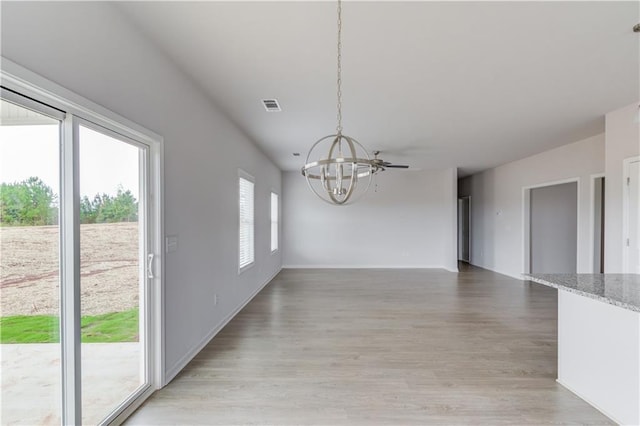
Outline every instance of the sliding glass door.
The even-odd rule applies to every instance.
[[[0,171],[0,326],[2,365],[1,416],[3,424],[99,424],[111,422],[133,402],[150,393],[157,350],[153,337],[158,331],[158,282],[154,260],[159,240],[158,207],[149,202],[151,188],[157,187],[152,169],[151,147],[143,142],[114,130],[3,89],[1,102],[0,151],[2,160]]]

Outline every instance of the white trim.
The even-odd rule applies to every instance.
[[[576,268],[581,264],[580,245],[581,245],[580,228],[581,223],[580,216],[580,177],[574,177],[565,179],[524,186],[522,188],[522,240],[523,246],[521,269],[521,274],[530,273],[530,193],[532,189],[576,182],[576,201],[577,205],[576,214]]]
[[[32,110],[51,118],[59,121],[63,121],[67,114],[50,106],[23,96],[17,93],[0,87],[0,96],[4,100],[27,109]]]
[[[149,143],[145,141],[145,143],[133,138],[128,135],[122,133],[126,132],[118,132],[91,121],[91,118],[87,119],[78,117],[76,117],[79,122],[79,125],[83,127],[105,135],[109,137],[123,142],[138,148],[146,149],[149,148]]]
[[[471,245],[472,247],[471,238],[472,234],[471,223],[471,216],[472,218],[471,209],[471,196],[461,196],[457,198],[458,215],[457,213],[458,221],[456,240],[458,244],[457,256],[456,257],[458,261],[463,261],[467,263],[471,263]],[[459,253],[460,249],[459,245],[460,241],[460,225],[459,221],[460,215],[460,204],[465,198],[468,202],[468,237],[467,235],[468,243],[468,248],[467,259],[460,259]]]
[[[588,264],[590,273],[595,273],[595,259],[593,255],[595,251],[595,240],[594,236],[595,220],[595,180],[601,178],[605,178],[605,173],[590,174],[590,193],[589,197],[590,201],[589,208],[589,246],[591,250],[590,254],[588,258],[589,260]]]
[[[238,224],[237,230],[238,234],[237,258],[238,264],[238,275],[253,267],[256,263],[256,248],[255,233],[256,211],[256,186],[254,177],[242,169],[238,168],[237,187],[237,197],[238,216],[237,214]],[[252,231],[253,235],[252,239],[253,243],[253,258],[250,262],[243,265],[240,264],[240,234],[242,223],[241,225],[240,212],[240,191],[241,179],[248,181],[253,185],[253,194],[252,206],[253,214]]]
[[[165,356],[166,352],[165,323],[165,312],[164,307],[166,266],[164,244],[165,235],[164,216],[164,144],[162,139],[150,145],[148,173],[150,177],[149,184],[149,196],[148,205],[151,212],[148,217],[149,229],[155,237],[150,243],[149,250],[156,254],[156,275],[150,287],[149,296],[152,300],[149,304],[151,318],[155,327],[151,332],[149,337],[153,339],[153,364],[151,381],[154,388],[159,389],[166,384],[165,375]]]
[[[273,244],[273,236],[271,230],[273,224],[272,209],[272,195],[276,195],[277,201],[277,218],[276,222],[277,226],[277,243],[276,248],[270,251],[270,255],[276,255],[280,251],[281,239],[280,235],[281,223],[281,205],[280,196],[278,192],[274,189],[270,189],[269,196],[269,219],[270,241],[270,250]]]
[[[140,407],[145,401],[148,398],[156,391],[152,386],[147,386],[139,389],[122,402],[113,412],[99,423],[100,426],[113,425],[120,425]]]
[[[283,268],[280,268],[260,286],[242,303],[231,313],[227,316],[215,327],[197,344],[176,362],[166,373],[166,384],[170,383],[187,364],[224,328],[248,303],[252,301],[254,297],[268,285],[280,272]]]
[[[250,181],[255,184],[255,177],[244,170],[240,168],[237,169],[238,175],[238,177],[240,177]]]
[[[73,425],[82,423],[82,410],[81,337],[80,238],[80,212],[78,200],[80,199],[79,180],[79,146],[78,121],[72,114],[67,114],[62,124],[60,159],[60,209],[59,213],[60,233],[60,319],[62,390],[62,425]]]
[[[452,269],[442,265],[388,265],[380,264],[372,265],[364,264],[354,265],[332,264],[292,264],[288,265],[283,265],[281,269],[367,269],[371,270],[382,269],[441,269],[453,272],[460,272],[456,269]],[[487,269],[480,266],[480,268]]]
[[[479,268],[496,273],[502,275],[506,276],[513,279],[523,282],[529,281],[529,280],[521,275],[515,275],[509,272],[492,268],[484,266],[485,265],[480,265],[473,263],[468,263],[471,265],[475,267]]]
[[[430,266],[426,265],[341,265],[321,264],[319,265],[283,265],[281,269],[356,269],[379,270],[388,269],[392,270],[399,269],[438,269],[454,273],[459,273],[459,271],[440,265],[434,265]],[[522,282],[529,281],[522,276],[514,275],[508,272],[490,268],[480,265],[469,263],[470,265],[506,276]]]
[[[630,177],[630,167],[631,163],[640,161],[640,156],[634,156],[623,159],[622,191],[622,216],[623,214],[622,223],[622,273],[629,273],[629,266],[628,262],[629,254],[629,248],[626,243],[627,239],[630,238],[629,233],[629,217],[628,213],[629,207],[629,188],[626,182],[628,177]]]
[[[467,260],[467,263],[471,263],[471,253],[473,252],[472,248],[473,240],[473,219],[472,204],[471,195],[468,195],[469,201],[469,238],[469,260]]]
[[[495,273],[506,276],[513,279],[520,281],[528,281],[527,279],[522,276],[515,275],[509,272],[497,269],[485,268],[482,269],[486,269]],[[476,266],[478,265],[473,265]]]

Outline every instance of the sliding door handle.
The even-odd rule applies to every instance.
[[[150,252],[147,256],[147,278],[152,279],[156,278],[155,277],[153,270],[155,254],[151,253]]]

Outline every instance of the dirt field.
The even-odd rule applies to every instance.
[[[57,226],[42,226],[38,227],[0,227],[0,316],[20,315],[59,314],[59,266],[58,262],[59,230]],[[81,225],[81,304],[82,315],[91,315],[128,310],[138,305],[138,223],[133,223]]]

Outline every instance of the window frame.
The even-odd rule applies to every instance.
[[[237,194],[238,198],[238,250],[238,274],[240,274],[254,266],[256,262],[255,247],[256,247],[255,240],[255,179],[253,176],[241,169],[238,169],[238,176],[237,178],[238,190]],[[251,195],[251,216],[250,220],[252,237],[250,240],[252,247],[250,247],[251,259],[249,262],[242,264],[242,254],[243,250],[242,243],[242,228],[243,224],[242,207],[241,203],[242,199],[241,190],[242,192],[242,180],[251,183],[252,194]]]

